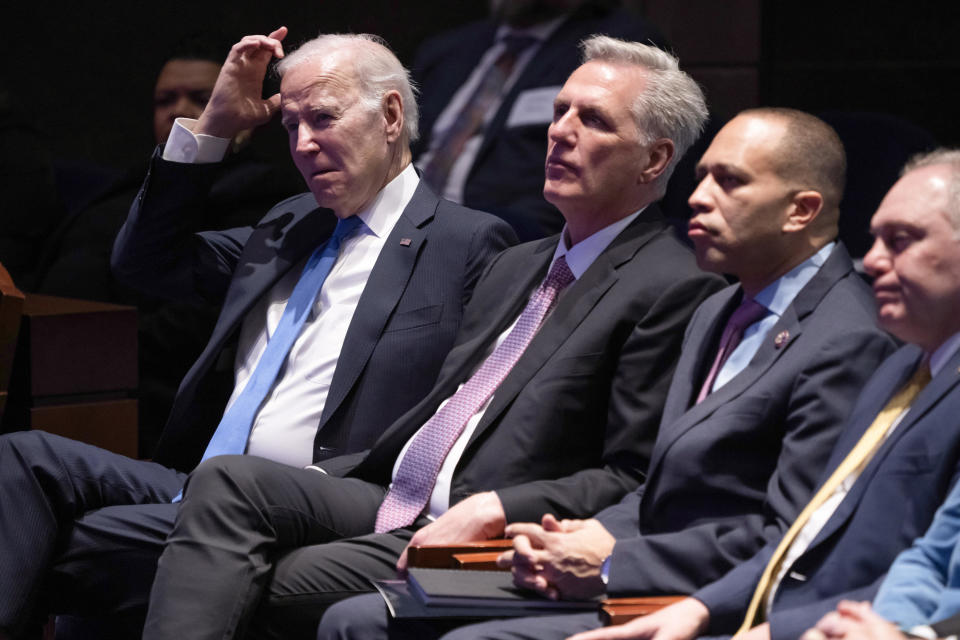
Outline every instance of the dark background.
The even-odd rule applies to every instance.
[[[151,94],[153,81],[171,42],[190,32],[217,32],[227,47],[245,33],[264,33],[283,23],[291,28],[287,44],[296,44],[322,31],[370,31],[384,36],[408,65],[419,43],[434,32],[486,15],[486,3],[480,0],[354,0],[350,1],[238,0],[231,2],[136,2],[110,0],[84,3],[18,2],[15,8],[4,10],[4,54],[0,59],[0,84],[43,130],[52,156],[122,168],[143,160],[151,147]],[[873,2],[756,0],[628,0],[628,5],[656,21],[671,39],[683,63],[706,85],[713,110],[721,121],[740,108],[760,104],[793,106],[817,112],[836,109],[877,111],[905,118],[931,131],[943,145],[960,145],[960,123],[956,103],[960,73],[960,2]],[[277,129],[260,133],[258,144],[282,161],[285,155],[285,140]]]

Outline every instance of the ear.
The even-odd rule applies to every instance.
[[[781,230],[788,233],[799,231],[807,227],[815,220],[822,210],[823,206],[823,196],[817,191],[806,190],[797,192],[792,198],[788,215]]]
[[[384,95],[382,104],[387,141],[392,143],[399,139],[404,129],[404,115],[402,99],[398,91],[393,90],[388,92]]]
[[[660,176],[666,169],[669,165],[674,155],[675,149],[673,141],[666,138],[662,138],[655,141],[649,146],[647,164],[642,169],[638,177],[638,182],[643,183],[650,183]]]

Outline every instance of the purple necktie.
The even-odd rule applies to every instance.
[[[698,405],[709,393],[718,374],[723,365],[739,344],[745,329],[765,316],[769,311],[751,298],[745,298],[739,307],[732,314],[722,334],[717,355],[700,391],[697,400]]]
[[[375,532],[382,533],[410,525],[423,510],[432,492],[442,463],[469,420],[490,398],[528,346],[556,301],[558,293],[575,279],[562,255],[554,263],[546,278],[533,295],[511,331],[469,379],[425,424],[415,436],[401,461],[394,480],[378,511]]]

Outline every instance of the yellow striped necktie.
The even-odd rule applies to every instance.
[[[928,364],[924,361],[904,386],[895,394],[870,425],[857,443],[817,492],[795,520],[782,539],[765,568],[749,605],[745,619],[735,635],[740,635],[762,621],[760,613],[774,579],[779,573],[782,562],[792,544],[809,519],[849,476],[866,465],[884,440],[887,433],[896,420],[910,405],[931,378]]]

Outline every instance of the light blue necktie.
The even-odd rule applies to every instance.
[[[201,462],[215,456],[244,453],[253,422],[263,402],[273,386],[294,342],[299,334],[322,286],[337,259],[342,240],[362,222],[356,215],[345,219],[339,220],[331,238],[311,255],[287,303],[277,327],[271,336],[260,359],[242,391],[223,416],[202,457]],[[172,501],[178,503],[182,493]]]

